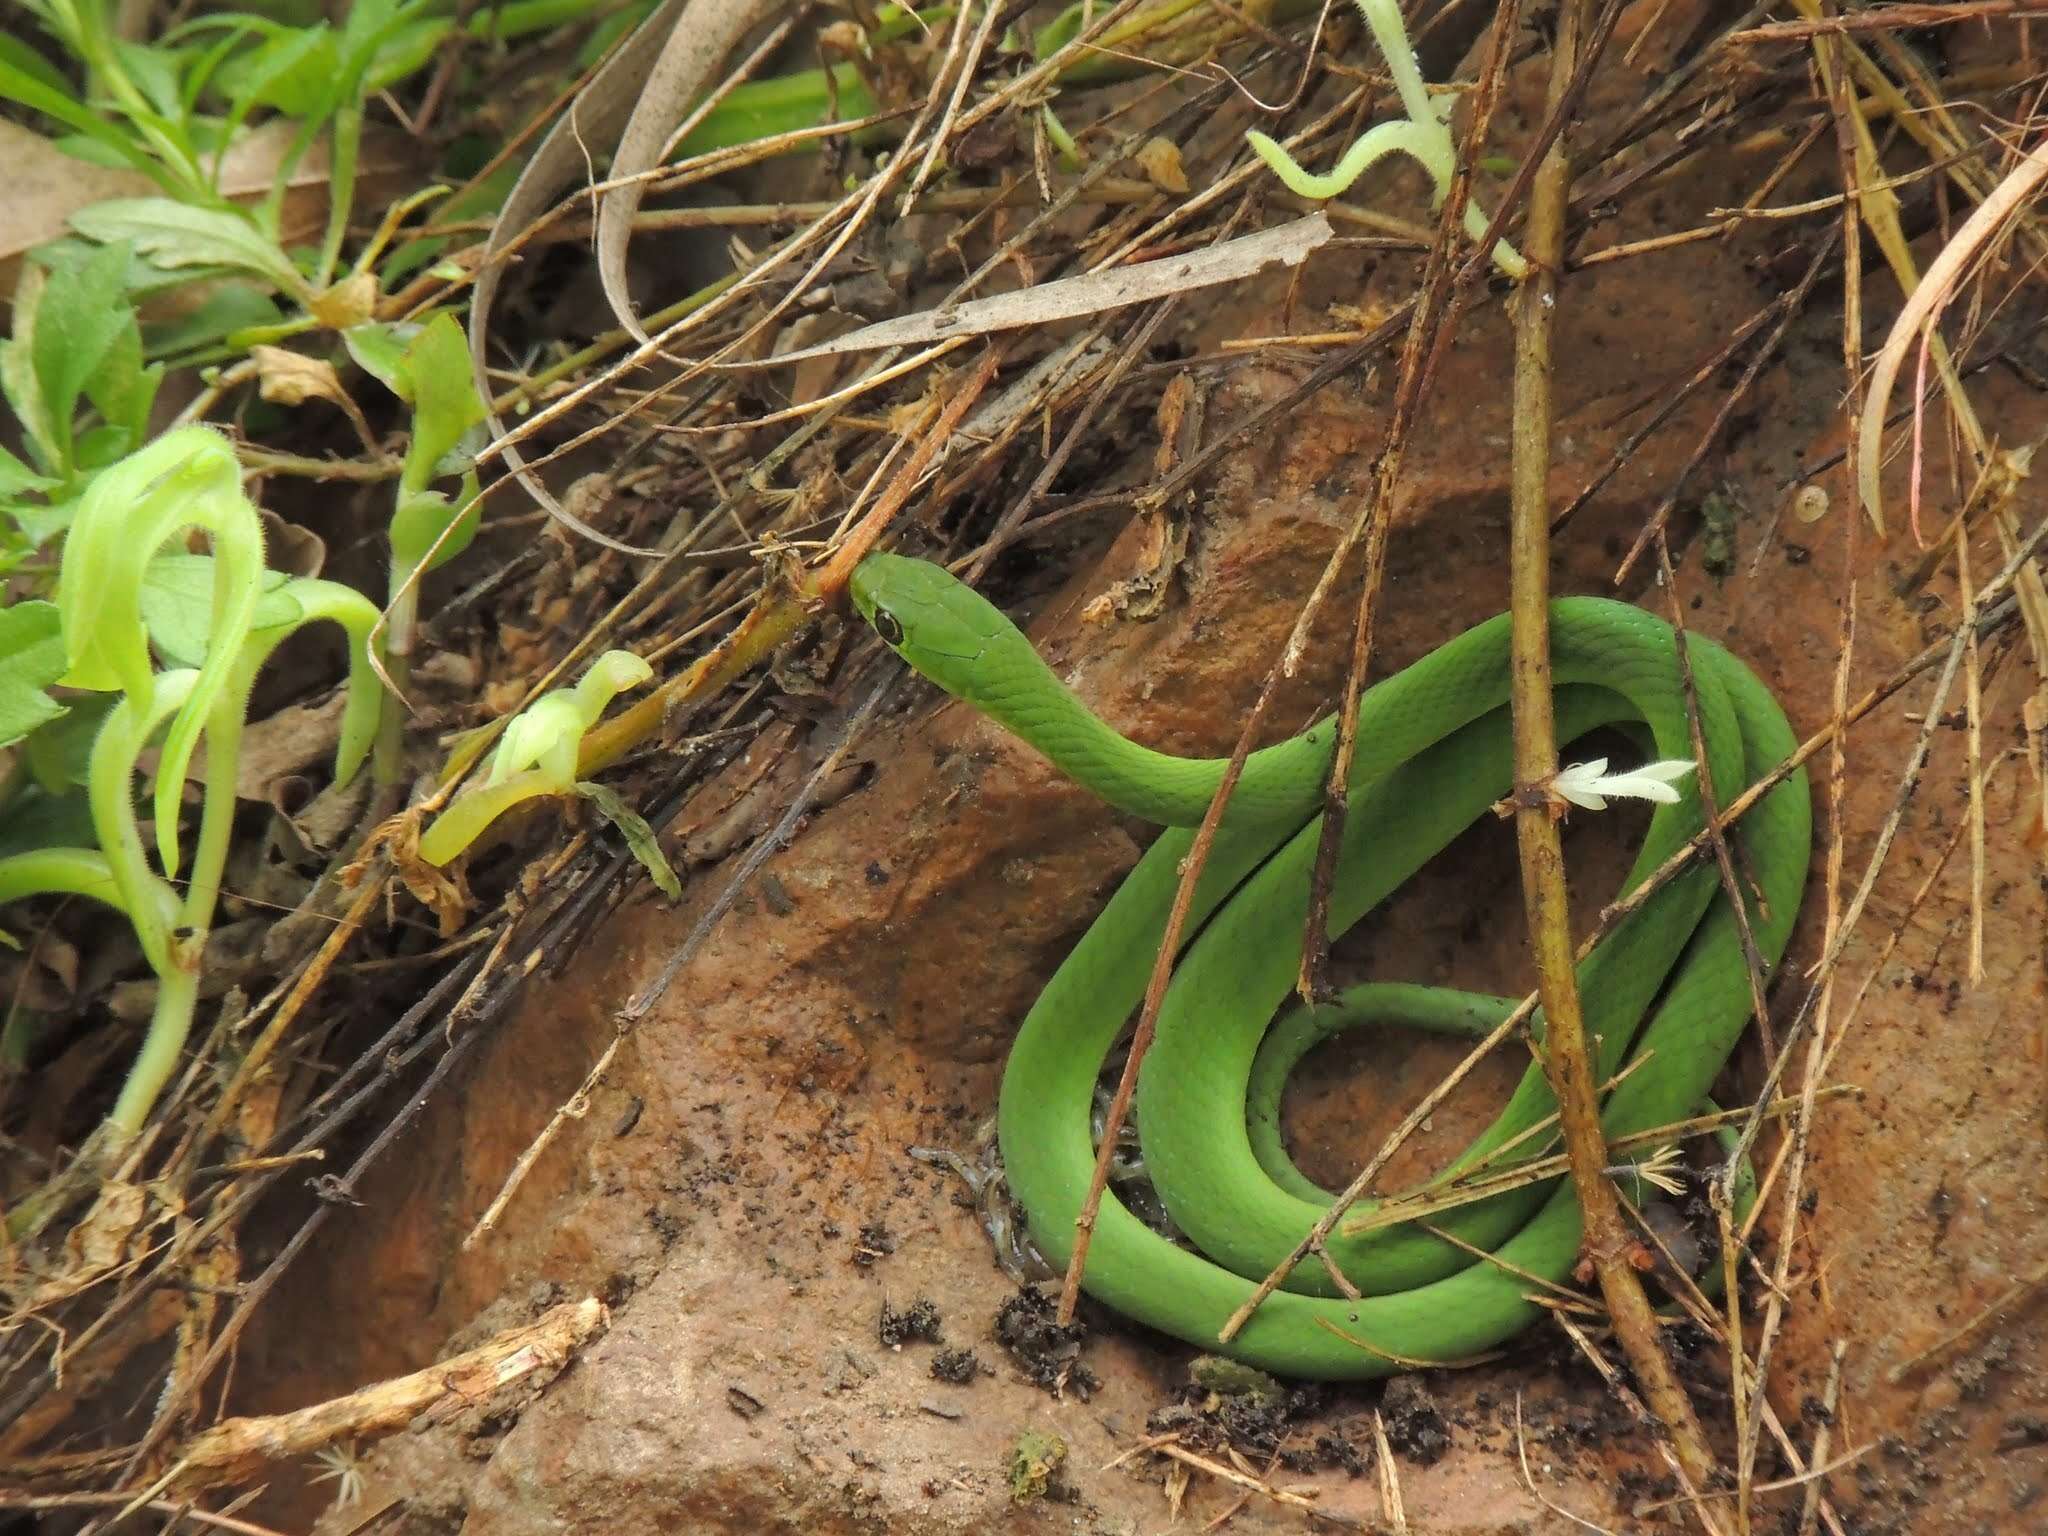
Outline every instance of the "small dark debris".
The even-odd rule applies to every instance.
[[[872,861],[865,866],[864,877],[869,886],[881,886],[886,884],[890,878],[888,870],[878,862]]]
[[[1992,1376],[2010,1364],[2013,1351],[2011,1340],[2002,1334],[1993,1336],[1980,1350],[1958,1362],[1952,1369],[1952,1375],[1958,1385],[1962,1398],[1969,1401],[1983,1400],[1990,1391]]]
[[[632,1096],[615,1125],[612,1133],[615,1138],[628,1136],[637,1125],[644,1109],[644,1100],[638,1096]]]
[[[1315,1458],[1322,1464],[1337,1467],[1352,1477],[1364,1476],[1371,1468],[1373,1458],[1369,1452],[1347,1437],[1335,1431],[1324,1431],[1318,1435],[1314,1443]]]
[[[1802,1398],[1800,1409],[1800,1418],[1808,1427],[1831,1426],[1836,1422],[1836,1415],[1819,1399],[1811,1395],[1807,1395]]]
[[[862,1226],[857,1236],[853,1254],[853,1262],[860,1267],[870,1267],[880,1259],[896,1252],[897,1241],[893,1233],[880,1223],[872,1222]]]
[[[943,1349],[933,1358],[930,1368],[931,1375],[937,1380],[955,1385],[970,1385],[982,1371],[981,1363],[972,1349],[968,1348]]]
[[[1788,542],[1783,546],[1785,559],[1788,565],[1796,567],[1806,566],[1811,557],[1811,552],[1806,546]]]
[[[2048,1419],[2030,1416],[2020,1416],[2009,1420],[2003,1428],[1996,1443],[1996,1449],[2002,1453],[2048,1444]]]
[[[880,1310],[879,1335],[881,1344],[899,1350],[904,1343],[919,1340],[934,1343],[941,1342],[941,1319],[938,1309],[929,1299],[919,1298],[905,1308],[898,1309],[885,1302]]]
[[[744,1389],[733,1385],[726,1387],[726,1399],[730,1408],[743,1419],[751,1420],[762,1413],[766,1406],[765,1402]]]
[[[1328,1393],[1315,1386],[1291,1388],[1263,1372],[1221,1357],[1199,1356],[1189,1363],[1189,1381],[1177,1398],[1148,1415],[1146,1429],[1152,1435],[1174,1434],[1190,1449],[1213,1452],[1226,1448],[1262,1462],[1277,1457],[1289,1470],[1306,1473],[1331,1464],[1346,1468],[1366,1464],[1342,1438],[1325,1432],[1322,1441],[1312,1443],[1295,1426],[1323,1412]]]
[[[1422,1466],[1432,1465],[1446,1453],[1450,1445],[1448,1426],[1436,1400],[1414,1376],[1401,1376],[1392,1380],[1384,1391],[1380,1407],[1391,1448]]]
[[[1078,1322],[1063,1328],[1056,1323],[1056,1303],[1048,1293],[1029,1287],[1008,1298],[998,1312],[995,1335],[1030,1381],[1051,1392],[1071,1389],[1084,1400],[1100,1385],[1098,1377],[1078,1360],[1087,1332],[1085,1325]]]

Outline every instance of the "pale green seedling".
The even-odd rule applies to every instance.
[[[1356,0],[1386,61],[1407,118],[1377,124],[1352,144],[1333,171],[1320,175],[1306,171],[1274,138],[1256,131],[1246,133],[1251,148],[1291,192],[1321,201],[1342,195],[1369,167],[1391,154],[1405,154],[1421,163],[1434,181],[1436,206],[1447,196],[1455,170],[1456,152],[1449,125],[1450,101],[1431,98],[1405,30],[1397,0]],[[1526,261],[1503,240],[1493,247],[1493,260],[1503,273],[1518,280],[1527,275]],[[1491,221],[1476,200],[1467,200],[1464,226],[1475,241],[1483,238]]]
[[[581,741],[617,694],[646,682],[654,674],[646,661],[629,652],[614,649],[599,656],[575,686],[547,693],[507,723],[480,784],[462,793],[420,838],[419,854],[428,864],[443,865],[469,847],[481,833],[516,804],[537,797],[583,791],[574,774]],[[599,797],[600,809],[615,806],[617,802]],[[647,862],[637,838],[634,849]]]

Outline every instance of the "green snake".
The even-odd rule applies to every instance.
[[[1320,1037],[1364,1019],[1471,1034],[1506,1016],[1504,1000],[1393,983],[1351,989],[1337,1007],[1290,1013],[1268,1030],[1295,983],[1334,721],[1250,754],[1201,877],[1135,1102],[1145,1162],[1163,1203],[1196,1251],[1164,1239],[1106,1195],[1087,1256],[1083,1287],[1122,1315],[1282,1375],[1321,1379],[1372,1378],[1421,1362],[1456,1362],[1501,1344],[1542,1313],[1530,1295],[1567,1279],[1577,1260],[1582,1219],[1570,1184],[1553,1179],[1451,1210],[1429,1231],[1409,1222],[1328,1240],[1329,1255],[1363,1298],[1346,1299],[1314,1259],[1302,1261],[1226,1346],[1218,1334],[1263,1277],[1285,1262],[1332,1199],[1291,1164],[1280,1138],[1277,1102],[1288,1071]],[[850,587],[856,609],[915,671],[1002,725],[1118,809],[1166,827],[1053,977],[1020,1027],[1002,1079],[997,1130],[1008,1177],[1042,1251],[1065,1266],[1095,1161],[1090,1112],[1102,1065],[1142,997],[1186,852],[1227,764],[1161,754],[1125,740],[1067,689],[1002,613],[935,564],[878,553],[858,565]],[[1334,939],[1510,791],[1509,628],[1506,614],[1478,625],[1361,695],[1346,826],[1327,918]],[[1602,1120],[1610,1139],[1681,1120],[1700,1104],[1753,1011],[1739,926],[1710,864],[1698,862],[1621,921],[1579,966],[1584,1012],[1601,1082],[1639,1061],[1608,1094]],[[1623,727],[1667,759],[1695,757],[1673,629],[1655,616],[1617,601],[1570,596],[1550,606],[1557,735],[1565,742],[1604,726]],[[1721,647],[1694,634],[1687,640],[1706,764],[1719,805],[1785,761],[1797,745],[1781,708],[1757,677]],[[1739,822],[1738,867],[1754,884],[1749,923],[1768,973],[1782,957],[1800,904],[1812,844],[1809,789],[1803,771],[1788,776]],[[1532,1064],[1501,1113],[1445,1171],[1465,1171],[1554,1111],[1542,1070]],[[1656,809],[1624,889],[1633,889],[1703,826],[1698,790],[1689,783],[1679,803]],[[1553,1150],[1539,1130],[1489,1167]]]

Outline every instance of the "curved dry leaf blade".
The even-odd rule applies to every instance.
[[[487,367],[487,349],[491,314],[504,263],[497,258],[548,210],[558,192],[587,167],[589,141],[603,142],[624,123],[655,66],[662,45],[689,0],[667,0],[618,47],[593,76],[567,112],[553,124],[514,185],[489,234],[474,290],[468,328],[472,369],[478,392],[486,403],[486,421],[494,437],[503,436],[504,424],[494,409]],[[500,451],[508,470],[551,516],[598,544],[626,554],[644,555],[656,553],[612,539],[571,513],[539,482],[516,447],[507,446]]]
[[[596,217],[596,248],[601,286],[619,324],[641,344],[649,339],[634,310],[627,290],[626,253],[633,221],[646,187],[641,175],[656,166],[670,135],[747,32],[775,12],[774,0],[693,0],[673,22],[622,134],[611,167],[611,177],[622,182],[602,195]]]

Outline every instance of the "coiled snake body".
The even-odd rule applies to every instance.
[[[1334,723],[1328,721],[1250,756],[1201,880],[1136,1102],[1145,1158],[1163,1203],[1200,1253],[1167,1242],[1106,1196],[1087,1257],[1084,1288],[1117,1311],[1175,1336],[1285,1375],[1328,1379],[1376,1377],[1415,1362],[1454,1362],[1505,1341],[1540,1314],[1529,1295],[1573,1270],[1582,1227],[1571,1187],[1555,1179],[1452,1210],[1436,1223],[1455,1243],[1410,1223],[1329,1239],[1329,1254],[1363,1299],[1341,1296],[1321,1264],[1304,1260],[1226,1347],[1217,1335],[1262,1278],[1289,1256],[1330,1200],[1287,1159],[1276,1120],[1285,1075],[1316,1040],[1361,1019],[1472,1033],[1505,1017],[1503,1000],[1391,983],[1351,989],[1338,1007],[1275,1016],[1293,987]],[[1064,1265],[1095,1160],[1089,1113],[1102,1063],[1141,998],[1185,854],[1226,764],[1158,754],[1125,740],[1070,693],[1000,612],[936,565],[878,553],[856,568],[855,607],[917,672],[1018,734],[1067,774],[1125,811],[1166,827],[1056,973],[1021,1026],[1002,1079],[998,1126],[1007,1173],[1040,1248]],[[1347,820],[1329,914],[1332,937],[1349,928],[1511,789],[1506,615],[1471,629],[1362,696]],[[1603,1120],[1609,1139],[1681,1120],[1700,1103],[1752,1013],[1738,927],[1711,866],[1696,864],[1618,925],[1579,967],[1585,1015],[1602,1082],[1641,1059],[1608,1095]],[[1550,609],[1559,740],[1615,724],[1646,735],[1660,758],[1694,756],[1672,629],[1645,611],[1606,599],[1563,598]],[[1707,763],[1720,805],[1787,759],[1796,741],[1771,692],[1722,647],[1688,636]],[[1750,926],[1766,967],[1781,959],[1800,903],[1812,838],[1804,772],[1791,774],[1739,823],[1740,864],[1757,882]],[[1498,1117],[1446,1171],[1465,1170],[1552,1113],[1555,1101],[1533,1064]],[[1703,825],[1696,790],[1655,812],[1625,889],[1632,889]],[[1542,1132],[1517,1142],[1505,1162],[1548,1151]]]

